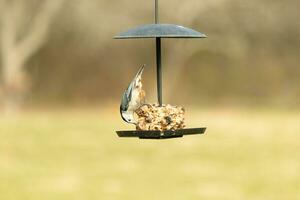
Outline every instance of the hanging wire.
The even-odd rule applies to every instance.
[[[158,0],[155,0],[155,24],[158,24],[159,22],[158,9]]]

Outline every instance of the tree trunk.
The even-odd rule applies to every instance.
[[[26,93],[28,91],[29,87],[28,80],[26,75],[24,71],[22,71],[23,67],[22,63],[18,62],[18,59],[11,55],[12,56],[8,56],[8,58],[4,60],[2,68],[3,72],[2,85],[2,102],[3,108],[6,113],[12,113],[18,111],[21,107],[21,103],[22,103]]]
[[[41,7],[38,12],[32,15],[30,9],[26,9],[26,5],[25,1],[6,1],[0,0],[0,4],[2,11],[0,14],[0,55],[2,58],[2,68],[3,72],[2,83],[2,94],[0,93],[5,111],[10,112],[18,110],[25,95],[29,87],[29,82],[24,69],[26,63],[39,49],[46,41],[50,25],[54,17],[63,4],[64,0],[41,1]],[[32,22],[28,25],[24,19],[31,15],[33,18]],[[23,25],[26,24],[26,30]]]

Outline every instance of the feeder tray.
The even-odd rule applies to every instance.
[[[163,131],[137,131],[139,130],[133,131],[117,131],[118,136],[121,137],[138,137],[141,139],[164,139],[173,138],[182,137],[185,135],[203,134],[205,132],[206,128],[190,128],[186,129],[171,130]]]
[[[156,44],[156,53],[157,75],[157,84],[158,102],[161,107],[162,105],[162,83],[161,46],[161,38],[204,38],[208,37],[204,34],[192,29],[178,25],[172,24],[160,24],[158,16],[158,0],[155,0],[155,24],[147,24],[135,27],[119,34],[113,38],[116,39],[136,39],[151,38],[155,38]],[[162,139],[182,137],[185,135],[203,134],[206,130],[205,126],[200,128],[191,128],[172,130],[163,131],[147,130],[139,131],[141,130],[116,131],[119,137],[137,137],[141,139]]]

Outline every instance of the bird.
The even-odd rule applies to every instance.
[[[135,119],[134,118],[134,113],[139,107],[145,103],[145,93],[143,89],[142,91],[142,75],[145,65],[144,63],[139,69],[137,73],[132,81],[124,92],[122,96],[120,107],[120,113],[123,120],[128,123],[135,124],[137,123]]]

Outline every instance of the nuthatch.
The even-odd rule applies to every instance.
[[[145,65],[141,66],[135,77],[127,88],[123,94],[121,101],[120,109],[120,113],[123,120],[128,123],[136,124],[136,122],[134,118],[134,112],[144,103],[145,93],[142,89],[141,76],[143,72]]]

